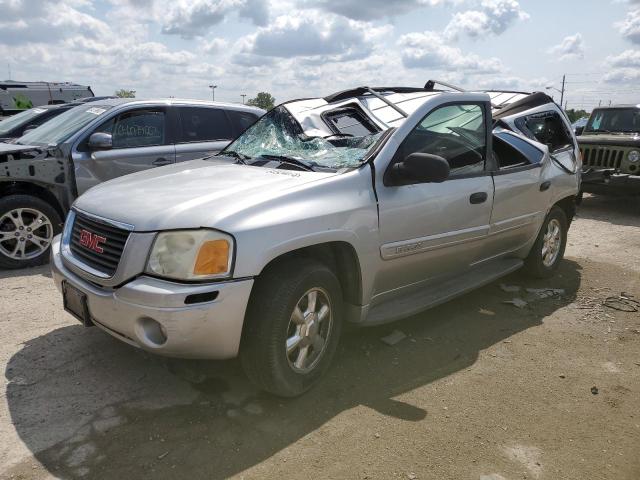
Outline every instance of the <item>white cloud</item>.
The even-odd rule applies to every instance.
[[[640,9],[633,9],[628,12],[627,17],[624,21],[616,23],[615,25],[619,30],[620,34],[625,38],[635,44],[640,44]],[[635,3],[640,3],[640,1],[636,1]]]
[[[167,16],[163,23],[162,33],[179,35],[186,39],[204,35],[213,27],[222,22],[230,13],[236,13],[241,17],[251,19],[255,25],[266,25],[268,21],[268,2],[261,0],[180,0],[172,3]]]
[[[447,38],[453,40],[457,39],[463,34],[473,38],[485,37],[492,34],[499,35],[503,33],[516,22],[520,20],[527,20],[529,16],[520,6],[517,0],[482,0],[479,10],[469,10],[456,13],[445,28],[444,33]]]
[[[635,83],[640,80],[640,50],[627,50],[618,55],[606,57],[605,65],[609,71],[604,75],[603,80],[608,83],[620,84]]]
[[[391,2],[388,0],[368,0],[364,2],[361,0],[307,0],[302,3],[317,8],[333,13],[357,20],[372,20],[400,15],[422,7],[431,7],[446,4],[457,4],[462,0],[395,0]]]
[[[211,55],[219,54],[223,51],[228,47],[228,41],[222,38],[213,38],[210,40],[206,40],[202,42],[201,47],[204,52]]]
[[[106,34],[109,29],[106,23],[77,9],[72,5],[82,5],[77,2],[65,3],[58,1],[49,2],[41,1],[14,0],[0,3],[0,43],[17,45],[28,42],[41,42],[50,43],[79,34],[91,38],[97,38]]]
[[[474,54],[464,54],[459,48],[449,45],[442,36],[434,32],[426,31],[422,33],[411,33],[400,37],[398,44],[402,49],[402,61],[405,67],[410,68],[439,69],[453,71],[460,70],[480,74],[484,74],[501,72],[504,68],[500,60],[496,58],[483,58]]]
[[[585,46],[583,38],[579,32],[574,35],[565,37],[559,44],[551,47],[547,50],[547,53],[555,57],[556,60],[584,59],[585,51]]]
[[[640,79],[640,69],[636,68],[618,68],[620,69],[615,69],[609,72],[603,77],[603,81],[607,83],[618,84],[636,84]]]
[[[375,39],[389,32],[389,27],[376,28],[369,23],[352,20],[332,14],[322,14],[312,11],[308,11],[295,15],[284,15],[277,18],[268,26],[259,29],[256,33],[240,40],[241,51],[235,60],[240,63],[252,63],[262,57],[272,57],[285,58],[302,57],[315,58],[317,62],[354,60],[366,57],[372,52]]]
[[[627,50],[616,56],[607,57],[606,62],[609,65],[613,67],[632,68],[640,68],[640,50]]]

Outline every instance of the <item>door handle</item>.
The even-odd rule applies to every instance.
[[[545,191],[549,189],[551,185],[551,181],[546,181],[542,183],[539,188],[541,192]]]
[[[483,203],[487,200],[488,196],[486,192],[477,192],[472,194],[471,193],[469,200],[471,204],[479,204]]]
[[[161,157],[152,162],[152,165],[155,166],[163,166],[168,165],[172,162],[170,160]]]

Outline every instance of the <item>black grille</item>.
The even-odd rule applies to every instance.
[[[616,148],[599,147],[581,147],[582,158],[583,160],[583,165],[587,167],[597,167],[619,169],[621,165],[624,153],[624,151]]]
[[[72,236],[70,244],[71,251],[76,258],[92,268],[112,277],[118,266],[125,245],[129,235],[129,231],[115,227],[93,219],[81,214],[76,214],[72,231]],[[86,230],[93,235],[98,235],[106,240],[100,242],[98,247],[103,250],[101,254],[88,246],[82,245],[80,240],[82,230]]]

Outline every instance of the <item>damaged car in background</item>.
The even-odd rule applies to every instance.
[[[123,342],[161,355],[219,360],[239,356],[249,378],[260,388],[281,396],[297,396],[313,386],[329,367],[345,324],[374,325],[404,318],[451,299],[523,267],[536,278],[552,276],[562,260],[580,183],[578,147],[565,114],[547,95],[515,92],[469,92],[431,81],[424,87],[357,88],[318,98],[291,101],[274,108],[216,156],[116,179],[93,188],[74,203],[61,236],[55,238],[52,250],[52,276],[63,297],[65,309],[88,327],[94,325]]]
[[[49,105],[40,107],[36,107],[23,111],[12,116],[0,120],[0,142],[8,143],[20,137],[43,124],[77,105],[78,104],[62,104],[60,105]]]
[[[578,139],[583,161],[583,191],[588,193],[605,194],[640,194],[640,105],[622,105],[594,109]]]
[[[107,98],[75,107],[29,131],[12,143],[0,143],[0,268],[20,268],[38,265],[48,261],[52,238],[61,230],[62,222],[74,199],[90,188],[106,180],[155,167],[182,162],[218,152],[262,115],[263,110],[249,106],[200,101],[111,99]],[[32,109],[0,123],[0,132],[4,124],[37,109]]]

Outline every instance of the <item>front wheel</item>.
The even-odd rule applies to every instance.
[[[62,221],[56,209],[39,198],[28,195],[11,195],[0,199],[0,268],[17,269],[42,265],[48,261],[51,243],[55,234],[59,233]]]
[[[260,388],[280,396],[291,397],[302,394],[316,383],[329,367],[338,345],[342,323],[342,295],[339,281],[331,270],[321,263],[306,259],[284,262],[270,269],[256,281],[247,314],[240,354],[242,364],[249,379]]]
[[[535,243],[532,248],[525,262],[525,267],[529,274],[537,278],[547,278],[553,275],[557,269],[564,255],[567,240],[568,228],[568,223],[566,215],[561,208],[554,206],[546,217]]]

